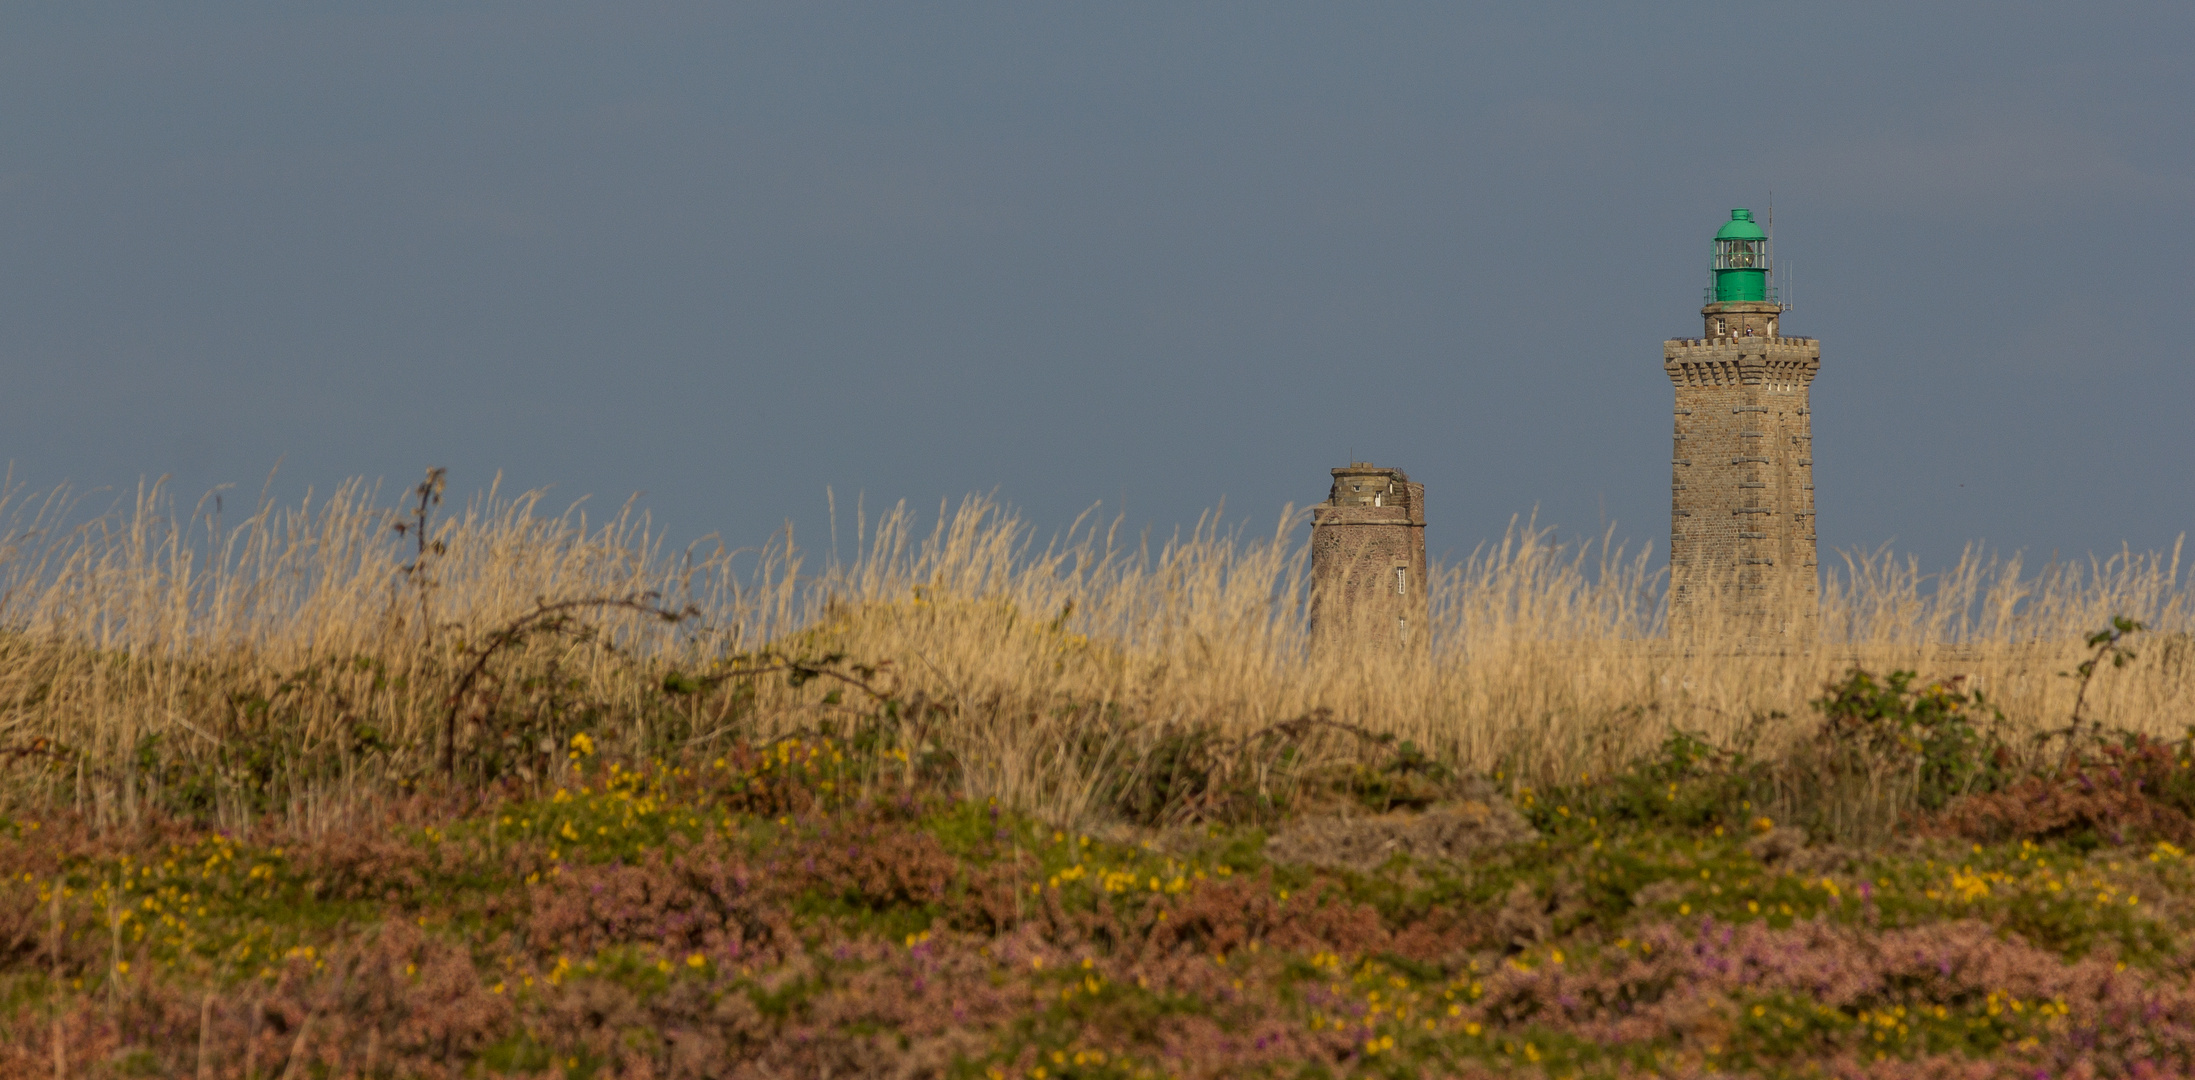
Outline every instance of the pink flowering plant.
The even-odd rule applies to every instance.
[[[1003,1080],[1187,1077],[2162,1077],[2195,1073],[2195,870],[2186,851],[2188,744],[2096,736],[2056,761],[2006,742],[1979,701],[1937,685],[1854,672],[1824,692],[1815,740],[1778,753],[1681,734],[1618,774],[1536,791],[1469,778],[1419,747],[1367,743],[1351,768],[1297,772],[1279,798],[1237,784],[1250,773],[1192,739],[1175,770],[1139,796],[1134,775],[1113,776],[1089,823],[1046,822],[958,793],[954,761],[885,725],[932,715],[924,705],[858,691],[874,677],[833,659],[785,664],[806,682],[843,674],[845,723],[793,737],[740,739],[663,755],[612,752],[586,730],[563,736],[556,760],[490,785],[420,790],[316,829],[275,822],[227,831],[184,811],[104,828],[65,811],[18,811],[0,822],[0,1074],[251,1077],[925,1077]],[[678,674],[661,692],[674,708],[732,687]],[[1411,840],[1442,821],[1479,840]],[[1243,742],[1265,764],[1288,764],[1287,747]]]

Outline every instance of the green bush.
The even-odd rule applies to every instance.
[[[1904,794],[1924,810],[1938,810],[1959,796],[2002,788],[2010,777],[2011,755],[1999,735],[2004,718],[1977,693],[1969,695],[1938,682],[1915,688],[1916,672],[1895,670],[1885,680],[1856,667],[1811,704],[1824,716],[1818,737],[1833,770],[1867,773],[1905,784]],[[1977,724],[1976,716],[1985,712],[1988,720]]]
[[[1702,733],[1680,730],[1668,734],[1655,752],[1612,777],[1550,790],[1540,796],[1529,793],[1518,804],[1536,828],[1555,832],[1586,823],[1695,830],[1743,824],[1753,816],[1756,801],[1775,788],[1769,764],[1755,759],[1745,741],[1736,746],[1719,746]]]
[[[1885,678],[1854,667],[1812,703],[1822,718],[1813,732],[1774,754],[1756,750],[1764,736],[1789,719],[1779,712],[1756,716],[1741,734],[1725,744],[1693,731],[1672,731],[1654,751],[1613,776],[1524,796],[1518,802],[1538,829],[1556,831],[1586,823],[1702,831],[1759,827],[1759,821],[1799,826],[1818,839],[1865,842],[1881,839],[1917,812],[1937,812],[1962,796],[2004,790],[2019,777],[2013,753],[2001,735],[2002,715],[1982,697],[1935,681],[1922,686],[1913,671],[1895,671]]]

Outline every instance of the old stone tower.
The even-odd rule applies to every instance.
[[[1403,471],[1360,462],[1330,470],[1333,480],[1328,501],[1313,507],[1311,542],[1312,570],[1311,625],[1316,648],[1358,647],[1381,651],[1420,647],[1426,644],[1426,558],[1422,484],[1412,483]]]
[[[1779,322],[1784,310],[1773,280],[1769,237],[1743,208],[1715,235],[1712,283],[1705,300],[1703,337],[1666,340],[1664,369],[1675,386],[1670,616],[1671,637],[1721,641],[1739,647],[1775,647],[1812,638],[1819,617],[1809,387],[1821,361],[1818,341],[1783,335]]]

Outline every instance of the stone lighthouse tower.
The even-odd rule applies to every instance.
[[[1717,640],[1739,648],[1777,648],[1811,639],[1819,617],[1809,387],[1821,361],[1818,341],[1784,335],[1769,238],[1747,209],[1738,209],[1714,237],[1712,283],[1705,298],[1703,336],[1665,341],[1665,369],[1675,388],[1669,625],[1673,639]]]
[[[1426,626],[1426,561],[1423,485],[1411,482],[1402,470],[1359,462],[1330,470],[1333,480],[1328,501],[1313,507],[1311,542],[1312,571],[1311,630],[1315,649],[1362,648],[1368,651],[1398,653],[1407,648],[1422,648],[1430,641]]]

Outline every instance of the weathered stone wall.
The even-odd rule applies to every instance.
[[[1333,482],[1328,501],[1313,508],[1311,621],[1314,645],[1319,648],[1354,647],[1381,650],[1424,647],[1428,640],[1425,619],[1426,571],[1422,485],[1409,481],[1404,471],[1356,462],[1349,467],[1332,469]]]
[[[1812,637],[1819,623],[1809,386],[1819,367],[1819,344],[1812,339],[1773,336],[1780,310],[1775,304],[1727,303],[1703,308],[1707,337],[1665,341],[1665,370],[1676,388],[1672,499],[1670,627],[1673,638],[1713,633],[1768,647]]]

